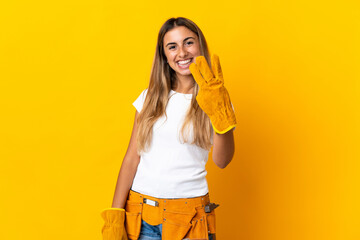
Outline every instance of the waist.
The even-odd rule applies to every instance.
[[[205,174],[194,176],[183,176],[180,178],[172,177],[168,175],[163,176],[159,176],[159,174],[151,174],[148,172],[138,168],[131,187],[131,190],[151,196],[159,198],[187,198],[192,197],[203,196],[209,192],[208,185]]]
[[[165,205],[171,208],[173,205],[173,207],[180,206],[186,206],[190,208],[202,207],[210,203],[210,198],[208,193],[202,196],[197,197],[185,198],[158,198],[148,195],[137,192],[130,189],[128,197],[129,202],[130,201],[139,202],[143,203],[157,207],[165,206]]]

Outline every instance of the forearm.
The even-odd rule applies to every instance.
[[[223,134],[219,134],[215,132],[214,131],[213,144],[213,151],[212,155],[214,163],[219,167],[221,168],[225,168],[231,161],[233,157],[235,148],[234,145],[234,139],[233,132],[234,128]]]
[[[124,158],[118,177],[115,191],[112,206],[112,208],[124,208],[125,206],[129,191],[131,187],[137,170],[138,162],[135,161],[131,159],[126,159]]]

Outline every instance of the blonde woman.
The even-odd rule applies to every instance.
[[[210,57],[208,47],[203,33],[194,22],[185,18],[180,17],[169,19],[163,24],[159,32],[155,55],[148,87],[142,91],[133,104],[136,109],[133,129],[128,148],[121,167],[111,208],[104,209],[101,215],[105,221],[102,231],[104,239],[176,240],[187,239],[216,239],[215,209],[218,205],[210,202],[209,192],[206,176],[207,172],[205,168],[211,147],[213,147],[212,161],[220,168],[225,168],[233,158],[234,150],[234,142],[233,131],[236,126],[236,119],[229,95],[225,87],[218,56],[214,55]]]

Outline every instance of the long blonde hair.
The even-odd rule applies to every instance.
[[[166,107],[169,100],[169,93],[176,81],[176,75],[174,70],[168,65],[164,50],[163,41],[165,34],[170,30],[178,26],[182,26],[186,27],[197,35],[199,40],[201,56],[204,56],[211,67],[210,57],[207,43],[203,34],[199,27],[195,23],[188,19],[181,17],[168,19],[162,26],[158,34],[157,44],[154,58],[152,66],[149,85],[147,89],[147,94],[141,111],[138,116],[137,147],[139,156],[143,151],[147,151],[151,144],[153,129],[153,125],[164,113],[166,117]],[[211,139],[213,133],[211,123],[209,118],[203,110],[199,106],[196,99],[199,89],[199,85],[195,82],[193,89],[191,102],[182,127],[180,133],[186,143],[189,139],[189,130],[193,131],[193,140],[190,144],[195,144],[203,149],[210,150],[212,145]]]

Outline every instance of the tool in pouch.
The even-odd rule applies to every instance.
[[[211,203],[210,203],[205,206],[205,212],[208,213],[209,213],[219,206],[219,204]],[[144,203],[152,206],[157,207],[159,206],[159,203],[156,201],[145,198],[143,200]]]
[[[219,204],[211,203],[210,203],[206,205],[205,208],[205,212],[208,213],[209,213],[219,206]]]

